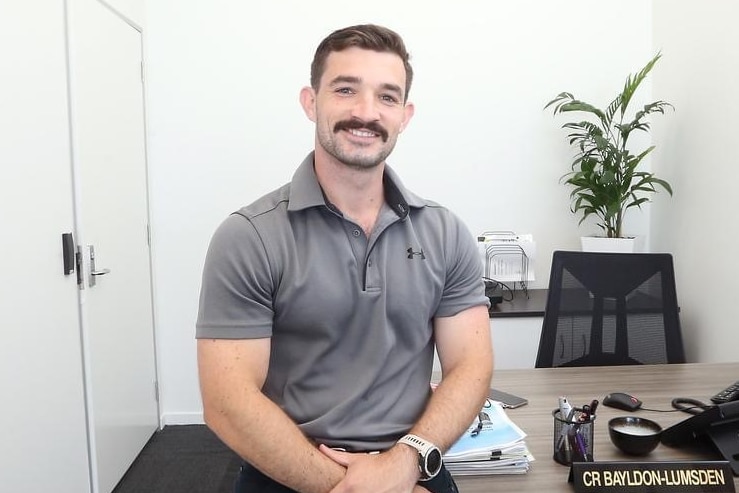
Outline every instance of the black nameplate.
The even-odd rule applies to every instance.
[[[735,493],[735,489],[732,471],[727,461],[629,462],[574,462],[570,472],[570,481],[574,482],[575,493],[677,493],[700,492]]]

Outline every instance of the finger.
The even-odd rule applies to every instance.
[[[325,455],[335,462],[342,466],[347,467],[351,462],[352,454],[333,449],[323,444],[319,445],[319,450]]]

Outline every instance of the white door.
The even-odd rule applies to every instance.
[[[82,493],[89,491],[89,481],[82,364],[78,313],[76,276],[63,274],[61,235],[74,228],[67,100],[64,6],[62,2],[45,0],[0,1],[0,61],[0,231],[0,404],[0,491],[33,493],[58,492]]]
[[[141,34],[97,0],[68,0],[73,143],[73,158],[76,181],[76,219],[79,243],[86,249],[85,289],[81,292],[82,320],[91,427],[93,486],[98,493],[110,492],[159,425],[155,388],[156,381],[148,226],[148,211],[143,88],[141,71],[142,49]],[[94,248],[94,272],[90,263],[90,247]]]

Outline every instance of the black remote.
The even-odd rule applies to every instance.
[[[715,395],[711,397],[711,401],[716,404],[720,404],[731,401],[739,400],[739,381],[737,381]]]

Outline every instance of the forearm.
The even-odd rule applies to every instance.
[[[489,389],[492,369],[483,364],[479,366],[468,364],[458,366],[443,375],[443,379],[433,393],[425,410],[410,432],[426,439],[438,446],[442,451],[446,451],[464,432],[474,420],[483,405]]]
[[[225,443],[250,464],[270,477],[294,490],[306,493],[326,493],[344,477],[345,469],[328,458],[318,450],[316,446],[307,439],[287,415],[259,391],[250,391],[240,406],[222,406],[218,409],[206,410],[205,418],[208,425]]]
[[[271,343],[269,339],[235,340],[202,340],[198,340],[198,360],[201,392],[206,423],[222,440],[245,460],[271,478],[295,490],[305,493],[326,493],[343,478],[346,470],[320,453],[315,445],[307,439],[287,414],[262,393],[268,367]]]
[[[492,361],[488,364],[483,360],[479,366],[472,362],[455,366],[444,374],[442,381],[433,393],[425,410],[410,432],[438,446],[444,452],[465,432],[482,406],[490,384]],[[407,445],[398,443],[387,452],[398,458],[392,460],[397,466],[396,474],[403,474],[413,482],[418,480],[420,475],[417,452]],[[420,483],[413,489],[413,493],[425,492]],[[349,468],[349,475],[353,471]]]
[[[435,337],[442,369],[442,380],[432,395],[426,409],[411,431],[435,444],[443,451],[447,450],[469,426],[480,411],[490,387],[493,365],[492,346],[488,314],[485,306],[478,306],[466,310],[452,317],[435,319]]]

